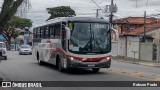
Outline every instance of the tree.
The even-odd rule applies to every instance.
[[[21,18],[17,16],[13,16],[11,20],[9,22],[9,26],[17,28],[21,28],[22,29],[26,27],[32,27],[32,21],[29,19],[25,18]]]
[[[2,34],[4,38],[7,42],[6,41],[8,49],[10,50],[11,39],[15,32],[15,28],[10,27],[6,27],[2,29],[4,30],[1,31],[1,35]]]
[[[20,5],[24,5],[25,9],[26,7],[25,8],[26,4],[28,6],[27,4],[29,3],[26,3],[30,1],[28,0],[4,0],[1,11],[0,16],[0,27],[2,28],[6,26],[8,21],[13,17],[11,16],[14,16],[17,11],[17,10]],[[23,4],[24,1],[25,4]]]
[[[47,9],[48,13],[52,15],[46,20],[57,18],[55,17],[71,17],[76,16],[75,11],[74,10],[69,7],[71,6],[58,6],[60,7],[48,8]]]
[[[8,49],[10,49],[10,43],[12,35],[16,32],[15,31],[14,27],[11,27],[9,24],[9,22],[11,19],[16,13],[20,5],[22,9],[23,8],[27,8],[29,6],[28,3],[29,5],[29,0],[4,0],[4,2],[3,2],[0,14],[0,32],[6,40],[7,41]]]
[[[25,18],[21,18],[17,16],[13,16],[11,20],[6,24],[9,25],[8,27],[4,28],[5,29],[1,31],[1,33],[6,41],[7,41],[7,44],[10,45],[11,39],[12,38],[14,38],[15,41],[16,39],[17,38],[19,34],[15,29],[16,28],[20,28],[31,27],[32,25],[32,21],[29,19]],[[8,48],[10,48],[9,45]]]

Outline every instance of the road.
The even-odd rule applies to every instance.
[[[8,60],[2,60],[2,62],[0,64],[0,76],[3,76],[6,80],[17,81],[152,81],[156,80],[160,81],[160,68],[145,66],[120,62],[114,61],[113,59],[112,63],[112,67],[109,69],[101,69],[100,72],[96,73],[94,73],[90,70],[74,70],[69,72],[65,72],[63,73],[58,71],[53,65],[49,65],[47,64],[43,66],[38,65],[37,61],[33,59],[31,55],[19,55],[18,52],[13,51],[9,51],[8,54]],[[59,88],[56,87],[52,88],[12,88],[10,89],[17,90],[63,90],[109,90],[152,90],[160,90],[160,88],[140,88],[135,87],[133,88],[127,87],[123,88],[111,87],[88,87],[90,88],[82,87],[78,87],[69,88],[63,87]]]

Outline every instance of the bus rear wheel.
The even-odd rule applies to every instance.
[[[44,65],[45,62],[44,62],[40,60],[38,60],[39,65]]]
[[[92,71],[95,72],[99,72],[100,68],[92,68]]]

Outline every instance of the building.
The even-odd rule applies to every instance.
[[[145,39],[146,43],[144,43],[144,19],[141,17],[127,17],[129,18],[121,19],[117,19],[119,20],[114,22],[118,22],[117,25],[115,24],[116,28],[117,27],[120,37],[118,42],[113,42],[112,46],[114,49],[112,51],[113,56],[118,56],[128,58],[141,60],[154,61],[160,61],[158,56],[159,56],[160,37],[160,26],[159,19],[153,18],[147,18],[146,30],[146,34]],[[125,22],[127,19],[127,23]]]
[[[119,32],[120,35],[122,35],[126,33],[130,32],[136,29],[144,26],[144,17],[128,17],[126,18],[118,19],[113,21],[114,25],[115,28],[116,26],[116,28]],[[146,18],[146,25],[155,23],[159,23],[160,21],[160,19],[158,18]]]

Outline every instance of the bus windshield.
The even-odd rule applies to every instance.
[[[73,23],[73,29],[71,31],[71,38],[69,44],[69,51],[74,53],[83,54],[92,53],[96,53],[96,54],[98,53],[103,54],[107,53],[111,51],[111,33],[109,29],[109,25],[106,23]]]

